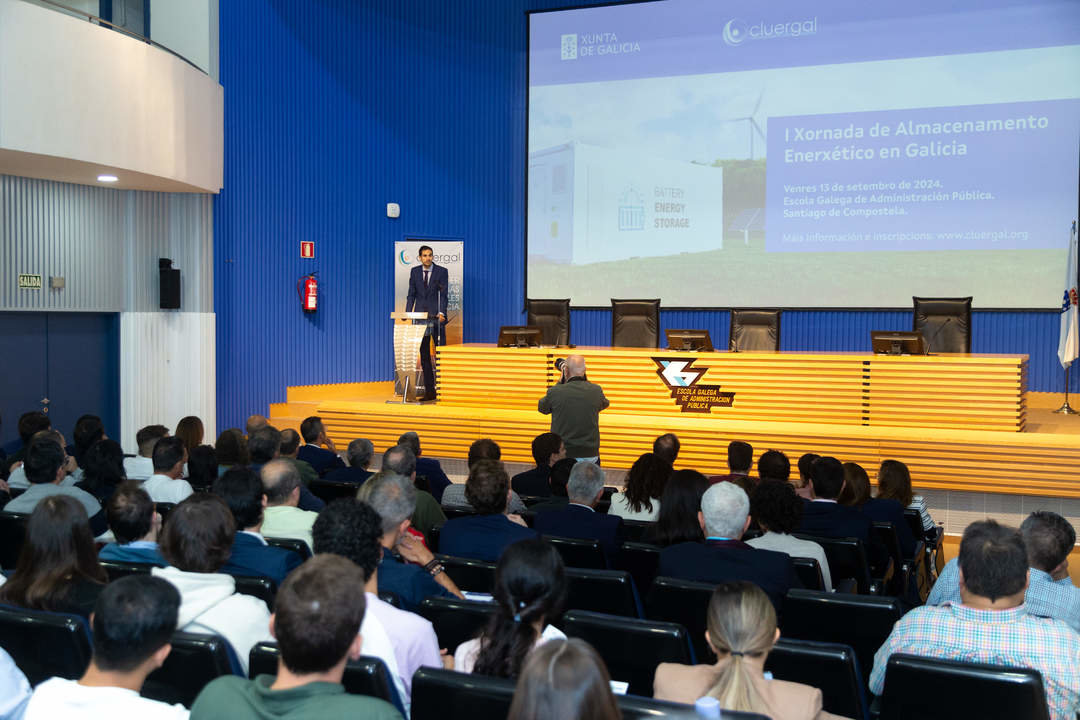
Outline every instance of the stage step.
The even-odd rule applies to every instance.
[[[306,386],[291,386],[287,388],[287,402],[320,402],[332,399],[365,399],[371,397],[374,392],[386,393],[381,389],[386,383],[341,383],[337,384],[310,385]]]

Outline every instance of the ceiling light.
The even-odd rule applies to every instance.
[[[118,181],[118,177],[114,175],[106,174],[102,174],[97,177],[97,180],[100,182],[110,183]]]

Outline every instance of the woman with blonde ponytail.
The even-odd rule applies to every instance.
[[[718,657],[714,665],[686,665],[666,663],[658,665],[654,680],[654,698],[690,704],[707,695],[716,698],[724,710],[761,713],[775,720],[824,720],[838,717],[822,711],[822,695],[820,690],[801,684],[765,678],[764,672],[765,660],[779,636],[774,608],[767,595],[757,586],[745,580],[719,584],[713,592],[708,611],[706,639]]]

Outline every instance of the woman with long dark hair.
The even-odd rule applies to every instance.
[[[204,427],[201,419],[196,416],[186,416],[180,420],[176,428],[175,435],[183,440],[185,447],[189,453],[195,448],[202,444],[204,435]]]
[[[31,514],[27,524],[26,535],[14,572],[0,590],[0,602],[32,609],[74,613],[88,618],[108,577],[99,562],[86,511],[77,500],[65,495],[52,495],[42,499]]]
[[[215,446],[219,476],[224,474],[227,469],[237,466],[243,466],[249,464],[250,460],[244,435],[238,428],[230,428],[223,431],[217,439]]]
[[[507,720],[620,720],[622,715],[610,686],[610,677],[603,661],[589,644],[579,639],[549,641],[531,653],[521,673]]]
[[[104,439],[97,442],[84,452],[82,458],[83,478],[75,485],[93,495],[104,505],[115,491],[116,487],[127,479],[124,464],[124,453],[119,443],[110,439]]]
[[[523,540],[508,546],[500,558],[496,568],[494,594],[496,610],[487,626],[479,637],[461,644],[454,655],[456,670],[498,677],[514,678],[518,675],[527,656],[534,646],[552,638],[566,638],[560,631],[547,624],[560,615],[566,594],[566,584],[563,562],[558,552],[549,544],[539,540]]]
[[[634,463],[628,473],[624,492],[612,494],[609,514],[619,516],[625,519],[651,521],[656,520],[660,512],[660,499],[672,470],[671,464],[654,453],[643,453]]]
[[[707,478],[696,470],[682,469],[672,473],[665,486],[660,503],[660,510],[656,525],[646,537],[649,542],[662,547],[685,542],[704,542],[704,537],[698,519],[702,497],[709,486]]]

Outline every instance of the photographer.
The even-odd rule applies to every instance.
[[[566,456],[580,460],[598,462],[600,442],[598,420],[599,412],[608,407],[609,403],[600,386],[587,381],[585,374],[585,361],[582,355],[569,355],[561,365],[562,377],[558,384],[550,388],[538,404],[539,412],[552,415],[551,430],[562,438],[565,444]],[[555,367],[561,367],[558,360]]]

